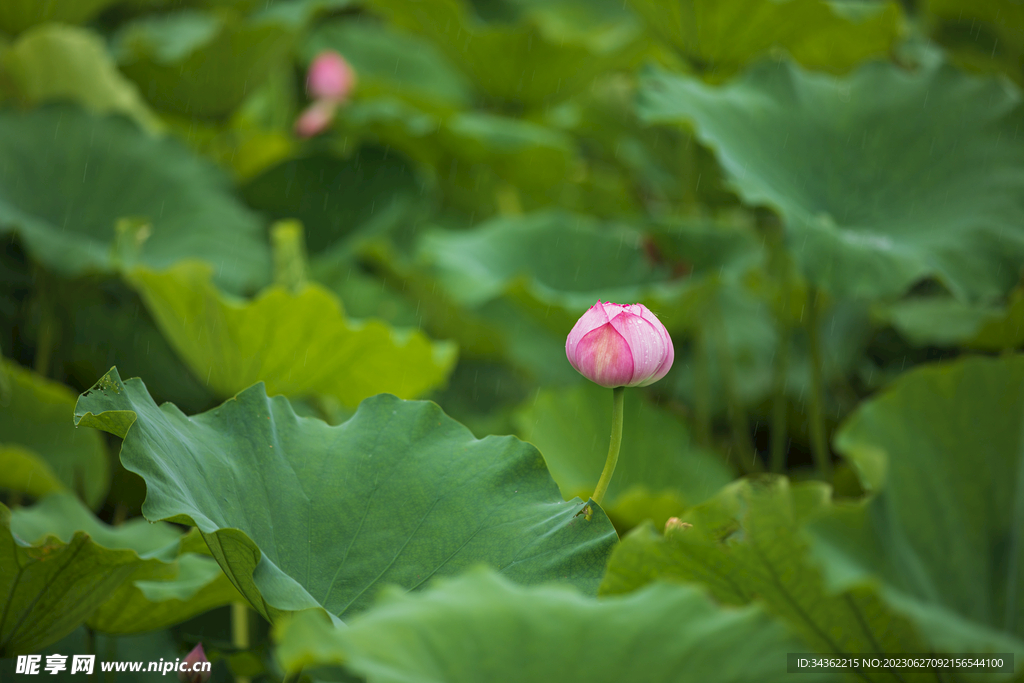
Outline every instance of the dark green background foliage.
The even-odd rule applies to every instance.
[[[202,641],[218,681],[423,681],[767,681],[785,678],[785,653],[1011,652],[1024,662],[1024,8],[1013,0],[200,0],[4,0],[0,5],[0,568],[0,678],[8,680],[17,654],[96,652],[100,660],[179,658]],[[596,300],[647,304],[671,331],[677,359],[664,380],[626,393],[622,458],[602,506],[589,499],[602,469],[610,428],[611,394],[577,374],[564,356],[565,335]],[[310,139],[297,135],[308,65],[325,49],[343,55],[358,81],[325,130]],[[1024,680],[1024,674],[877,670],[847,679],[881,681]]]

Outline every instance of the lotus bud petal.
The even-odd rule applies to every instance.
[[[207,683],[211,676],[211,672],[208,667],[196,666],[198,664],[208,663],[208,661],[201,643],[199,643],[186,657],[178,672],[179,681],[182,683]]]
[[[337,52],[327,50],[318,54],[311,64],[308,70],[306,87],[309,94],[315,100],[329,100],[337,103],[346,99],[356,83],[356,75],[354,70],[348,62]]]
[[[335,102],[324,100],[318,100],[308,107],[300,116],[295,125],[295,132],[302,137],[312,137],[327,129],[334,117],[336,106]]]
[[[674,362],[674,348],[668,331],[652,312],[641,304],[624,305],[597,301],[577,322],[569,334],[566,343],[566,356],[576,370],[595,383],[608,388],[646,386],[664,377]]]

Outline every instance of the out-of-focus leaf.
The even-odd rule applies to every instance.
[[[431,265],[440,284],[462,305],[473,307],[500,296],[517,285],[526,289],[538,300],[575,312],[593,305],[598,299],[627,302],[637,301],[670,275],[668,267],[659,267],[645,254],[643,233],[626,225],[601,225],[586,216],[560,212],[543,212],[524,216],[497,218],[470,231],[435,231],[426,234],[420,243],[419,258]]]
[[[608,70],[631,65],[642,53],[642,44],[637,26],[627,17],[584,32],[571,30],[572,22],[554,20],[550,17],[527,18],[515,24],[484,23],[471,15],[472,11],[462,0],[431,0],[415,3],[398,0],[370,0],[369,7],[396,25],[428,38],[444,51],[455,66],[464,69],[479,90],[496,99],[537,105],[565,98],[587,87],[598,74]]]
[[[444,382],[455,362],[456,350],[451,342],[432,342],[417,330],[397,331],[377,321],[352,322],[345,319],[339,300],[319,285],[309,284],[296,293],[277,286],[266,289],[250,303],[227,298],[212,285],[209,267],[195,263],[184,263],[165,272],[135,269],[130,277],[165,336],[194,373],[220,397],[229,397],[258,381],[265,381],[271,394],[295,395],[326,394],[353,408],[366,397],[386,391],[407,398],[417,397]]]
[[[645,19],[651,31],[673,45],[701,71],[713,79],[720,79],[777,49],[785,50],[807,68],[818,71],[843,72],[870,58],[886,57],[899,32],[900,13],[897,4],[890,2],[825,2],[820,0],[629,0],[629,4]]]
[[[70,544],[77,533],[84,533],[101,548],[135,551],[140,560],[134,571],[87,616],[86,623],[95,630],[107,633],[128,634],[165,628],[238,598],[238,594],[212,558],[183,550],[181,533],[168,524],[151,524],[140,519],[130,520],[117,527],[108,526],[94,517],[74,498],[65,494],[47,497],[31,509],[20,509],[12,512],[11,530],[18,537],[34,540],[50,536]]]
[[[415,35],[400,32],[376,22],[349,19],[324,22],[315,28],[300,46],[300,54],[307,65],[322,50],[336,50],[352,65],[357,75],[357,96],[363,98],[388,94],[415,102],[423,101],[460,107],[468,104],[471,97],[470,85],[464,75],[453,66],[433,44]]]
[[[92,271],[114,271],[134,260],[151,267],[165,267],[184,258],[201,258],[214,265],[217,282],[233,290],[250,288],[265,280],[269,272],[269,254],[258,218],[230,195],[224,178],[214,168],[192,156],[173,140],[152,138],[125,119],[93,116],[77,108],[52,106],[27,112],[0,111],[0,156],[8,161],[0,165],[0,233],[17,233],[28,252],[47,267],[66,275],[79,275]],[[115,226],[124,218],[143,217],[149,226],[119,239]]]
[[[1024,13],[1020,4],[998,0],[929,0],[922,4],[922,15],[926,18],[932,39],[942,46],[956,63],[972,70],[986,72],[1001,72],[1021,84],[1024,80],[1024,73],[1021,69],[1021,59],[1024,54]]]
[[[250,180],[240,192],[250,205],[275,220],[296,219],[302,222],[312,269],[326,268],[340,256],[351,255],[355,238],[380,231],[406,216],[408,207],[396,207],[395,204],[410,204],[423,194],[424,190],[415,170],[400,154],[378,147],[363,147],[347,158],[321,153],[286,160]]]
[[[464,111],[448,119],[440,131],[441,156],[437,169],[448,201],[455,205],[470,209],[481,204],[489,209],[487,216],[494,212],[497,201],[494,194],[512,187],[524,209],[554,205],[561,199],[567,179],[575,170],[575,142],[562,132],[521,119],[475,111]],[[479,196],[484,193],[484,202]]]
[[[13,34],[19,33],[33,26],[47,22],[56,22],[70,24],[79,24],[88,21],[108,6],[115,4],[120,0],[43,0],[5,0],[0,6],[0,30]]]
[[[157,131],[163,126],[142,100],[136,88],[119,73],[100,38],[89,30],[57,24],[46,24],[25,32],[0,57],[0,73],[13,84],[16,97],[26,103],[33,104],[55,100],[71,100],[98,112],[118,112],[129,116],[151,131]]]
[[[25,494],[37,498],[66,489],[65,483],[60,480],[49,463],[34,451],[13,444],[0,445],[0,488]]]
[[[160,15],[146,15],[127,24],[116,37],[115,52],[124,73],[139,85],[143,95],[157,107],[189,116],[216,117],[227,115],[241,103],[247,94],[265,81],[272,69],[283,61],[293,46],[298,33],[314,6],[303,2],[279,2],[265,9],[243,17],[234,11],[209,12],[187,9]]]
[[[807,543],[799,531],[801,523],[828,508],[828,488],[814,483],[790,487],[784,478],[736,482],[712,500],[689,511],[681,520],[692,526],[669,529],[664,536],[649,525],[638,528],[625,538],[613,554],[601,590],[602,594],[628,593],[660,580],[704,583],[718,601],[728,605],[745,605],[758,600],[768,612],[781,619],[803,637],[814,651],[838,656],[877,652],[926,652],[910,624],[886,609],[875,590],[863,588],[841,594],[829,593],[821,573],[811,560]],[[893,681],[892,671],[865,672],[868,681]],[[901,673],[906,681],[934,680],[933,673]]]
[[[750,232],[723,226],[700,224],[667,231],[661,237],[672,259],[665,259],[650,236],[630,225],[597,222],[589,216],[559,211],[547,211],[521,216],[496,218],[470,231],[427,231],[420,242],[418,258],[430,267],[437,280],[458,303],[471,308],[505,295],[534,310],[549,328],[566,335],[580,314],[599,300],[627,303],[642,301],[652,308],[671,330],[693,325],[692,312],[708,299],[703,275],[736,278],[758,262],[761,250]],[[687,261],[673,259],[685,252]]]
[[[100,435],[76,430],[73,425],[75,394],[66,387],[43,377],[8,360],[0,360],[1,382],[0,393],[0,487],[38,497],[60,488],[76,492],[92,508],[98,508],[104,501],[110,482],[108,456]]]
[[[598,507],[590,520],[575,515],[585,507],[582,501],[562,502],[537,450],[509,436],[479,441],[430,402],[406,402],[385,394],[364,401],[352,419],[334,428],[316,419],[297,417],[284,397],[267,398],[262,384],[249,388],[213,411],[188,418],[170,404],[158,409],[139,379],[123,384],[114,369],[80,399],[76,412],[79,425],[101,428],[124,437],[121,462],[146,480],[148,492],[143,514],[149,519],[191,523],[199,528],[218,562],[255,609],[274,621],[284,612],[320,607],[343,619],[366,608],[379,586],[390,582],[408,590],[420,587],[433,576],[451,575],[478,563],[490,564],[520,582],[533,583],[560,579],[594,592],[616,534]]]
[[[791,250],[812,282],[841,297],[881,297],[899,295],[920,279],[935,277],[960,300],[1000,298],[1017,280],[1019,265],[1024,258],[1024,234],[1019,217],[1024,206],[1024,139],[1016,136],[1020,95],[1005,82],[968,76],[940,62],[911,73],[887,64],[869,63],[844,79],[809,73],[788,62],[760,64],[726,87],[714,88],[693,79],[651,71],[644,79],[641,113],[648,122],[693,122],[701,139],[716,150],[734,189],[750,204],[770,205],[782,214]]]
[[[466,215],[488,217],[500,212],[528,211],[559,204],[578,205],[588,196],[587,174],[582,161],[578,158],[576,140],[560,130],[526,119],[478,110],[453,111],[448,107],[423,102],[414,103],[393,95],[383,95],[373,98],[357,99],[340,110],[336,127],[345,133],[346,147],[350,136],[366,144],[396,149],[415,162],[429,180],[440,189],[445,208]]]
[[[710,683],[787,680],[785,652],[800,651],[805,646],[755,606],[740,609],[722,608],[695,587],[661,584],[627,596],[596,600],[564,586],[519,587],[489,571],[475,571],[459,578],[442,581],[418,596],[405,596],[392,591],[373,609],[353,621],[350,628],[337,628],[312,612],[301,613],[276,630],[277,656],[287,671],[324,663],[341,663],[371,683],[430,683],[443,680],[450,683],[584,680],[596,683],[634,681],[638,683],[690,679]],[[824,676],[811,672],[806,680],[825,680]]]
[[[862,404],[836,435],[835,447],[856,468],[865,486],[878,494],[862,504],[838,507],[809,527],[815,533],[815,550],[833,587],[843,589],[877,583],[888,603],[913,621],[935,649],[956,652],[1024,652],[1024,567],[1017,561],[1024,531],[1024,443],[1024,357],[1013,356],[999,359],[970,358],[951,363],[916,369],[905,374],[881,395]]]
[[[532,385],[524,374],[508,364],[499,361],[462,356],[455,368],[448,384],[443,390],[434,393],[431,399],[439,404],[446,413],[466,426],[479,438],[492,434],[497,435],[516,433],[513,414],[527,397]]]
[[[958,346],[975,349],[993,351],[1018,348],[1024,343],[1024,289],[1019,287],[1012,290],[1005,307],[971,305],[949,298],[912,298],[889,305],[881,311],[881,315],[912,343],[919,345]]]
[[[648,495],[669,494],[675,499],[674,515],[710,497],[734,477],[719,456],[701,450],[691,444],[685,426],[668,413],[649,403],[636,391],[627,391],[621,456],[606,499],[608,512],[616,519],[620,502],[638,488]],[[588,496],[597,484],[607,453],[611,413],[611,392],[590,382],[569,389],[540,391],[534,398],[528,400],[516,417],[519,435],[539,448],[565,498]],[[654,521],[664,524],[664,518]]]
[[[54,366],[61,368],[68,382],[78,386],[87,386],[114,365],[147,378],[149,388],[158,402],[172,401],[182,409],[199,412],[215,404],[215,397],[202,378],[193,374],[164,337],[138,294],[120,279],[95,281],[78,279],[67,283],[53,298],[61,310],[61,339],[54,355]]]

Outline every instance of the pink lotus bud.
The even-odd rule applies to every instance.
[[[178,675],[180,683],[207,683],[211,676],[210,666],[200,642],[187,656],[179,668]]]
[[[318,100],[305,109],[295,124],[295,132],[302,137],[312,137],[324,131],[330,124],[334,117],[336,106],[336,102],[325,100]]]
[[[346,99],[356,82],[356,75],[354,70],[348,62],[337,52],[326,50],[317,55],[309,67],[306,86],[308,94],[313,98],[319,100],[329,100],[337,103]]]
[[[569,334],[566,343],[567,358],[575,369],[593,382],[608,388],[623,386],[646,386],[664,377],[671,367],[674,359],[674,348],[668,331],[652,312],[641,304],[626,305],[597,302],[577,322]]]

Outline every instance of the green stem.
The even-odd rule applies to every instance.
[[[609,485],[616,466],[621,444],[623,421],[624,387],[615,387],[613,391],[612,425],[609,449],[605,465],[592,498],[596,503],[601,504]]]
[[[811,445],[817,469],[826,481],[831,481],[832,477],[831,461],[826,438],[823,410],[823,378],[821,352],[818,330],[820,319],[818,293],[816,289],[809,289],[808,294],[808,301],[807,331],[811,365],[811,384],[809,412]]]
[[[242,601],[232,602],[231,609],[232,641],[234,646],[240,650],[247,650],[250,646],[249,621],[249,607],[247,603]],[[235,676],[236,683],[250,683],[251,678],[242,676]]]
[[[302,223],[296,220],[282,220],[273,224],[271,228],[271,237],[275,284],[294,292],[300,292],[307,280],[308,268]]]
[[[85,654],[96,655],[95,640],[95,631],[86,624],[85,631]]]

